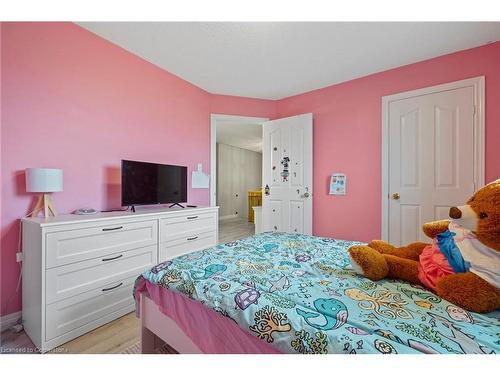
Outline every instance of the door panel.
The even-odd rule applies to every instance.
[[[291,161],[290,166],[290,180],[292,186],[303,186],[303,165],[302,156],[304,151],[303,147],[304,139],[304,130],[301,128],[292,128],[291,141],[290,157]]]
[[[280,178],[280,170],[279,166],[282,159],[283,149],[281,143],[281,137],[282,131],[278,128],[273,130],[270,134],[271,142],[270,146],[271,158],[271,163],[273,167],[271,172],[272,176],[271,182],[270,186],[277,186],[281,185]]]
[[[312,234],[312,195],[313,189],[312,182],[312,113],[267,122],[263,124],[263,186],[269,187],[269,194],[263,194],[263,215],[262,219],[264,231],[273,231]]]
[[[290,202],[290,226],[291,232],[298,233],[304,233],[304,202],[302,201],[294,200]]]
[[[439,206],[435,206],[434,210],[435,214],[436,220],[449,218],[448,217],[449,215],[449,211],[451,207],[452,206],[441,206],[437,205]]]
[[[428,241],[421,228],[425,222],[447,218],[449,207],[461,204],[474,192],[474,123],[473,116],[474,94],[472,86],[394,101],[389,106],[389,195],[389,241],[397,246],[416,241]]]
[[[436,145],[440,145],[436,149],[436,172],[435,179],[437,188],[443,188],[456,187],[457,182],[458,162],[456,155],[456,147],[458,133],[457,130],[457,121],[455,111],[445,108],[437,108],[435,110],[436,125],[435,123],[435,135]]]
[[[402,186],[416,188],[419,186],[420,176],[420,171],[418,167],[419,155],[419,146],[420,140],[419,136],[420,132],[419,112],[417,108],[409,113],[401,116],[401,128],[400,132],[401,146],[401,166],[400,164],[401,182]]]
[[[402,243],[407,243],[416,242],[415,238],[419,238],[419,232],[421,232],[422,223],[420,213],[420,206],[416,205],[401,205],[400,209],[401,213],[401,221],[400,234]]]
[[[283,217],[282,212],[283,202],[280,200],[276,200],[272,199],[274,200],[270,200],[270,229],[267,230],[278,231],[282,231],[283,225]]]

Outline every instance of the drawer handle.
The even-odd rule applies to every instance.
[[[117,288],[123,285],[123,282],[122,282],[117,285],[113,287],[107,288],[102,289],[103,292],[109,291]]]
[[[110,258],[103,258],[102,261],[109,261],[117,259],[123,257],[123,254],[120,254],[120,255]]]
[[[188,241],[194,240],[198,238],[198,236],[194,236],[194,237],[187,238]]]
[[[191,216],[186,218],[189,220],[198,218],[198,216],[197,216]]]
[[[123,228],[123,226],[117,226],[119,227],[107,228],[102,228],[102,231],[111,231],[118,230]]]

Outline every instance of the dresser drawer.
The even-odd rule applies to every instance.
[[[136,276],[122,280],[108,284],[102,287],[83,293],[71,298],[66,299],[50,304],[46,305],[45,339],[48,341],[94,321],[121,309],[129,307],[132,312],[134,305],[132,294],[133,292],[133,287]]]
[[[102,258],[97,258],[85,261],[48,269],[46,275],[46,295],[47,303],[52,303],[117,281],[128,277],[137,276],[145,270],[154,266],[157,262],[156,257],[157,249],[156,245],[146,247],[119,253],[110,254]]]
[[[187,237],[186,236],[177,238],[160,244],[159,257],[158,262],[162,262],[169,259],[191,252],[215,246],[217,242],[217,238],[215,230],[210,232],[200,233]]]
[[[77,229],[52,232],[46,234],[46,268],[55,267],[85,260],[107,256],[109,254],[152,245],[157,244],[157,220],[147,220],[149,221],[117,222],[98,223],[99,225]]]
[[[215,212],[210,212],[206,213],[196,213],[189,215],[178,216],[160,219],[160,242],[168,241],[179,236],[186,236],[193,233],[198,232],[215,231],[217,227],[217,216]]]

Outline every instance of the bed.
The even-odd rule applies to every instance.
[[[451,304],[421,287],[392,280],[373,282],[354,273],[350,267],[347,249],[358,242],[295,234],[269,232],[186,255],[159,264],[137,278],[134,289],[137,313],[142,323],[142,349],[144,353],[153,352],[159,337],[180,353],[335,353],[339,354],[376,353],[390,354],[395,353],[474,353],[487,354],[500,352],[500,311],[487,314],[471,313]]]

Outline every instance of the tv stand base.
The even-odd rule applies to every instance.
[[[173,204],[172,204],[168,207],[171,208],[175,206],[178,206],[182,208],[186,208],[184,206],[179,203],[175,203]]]

